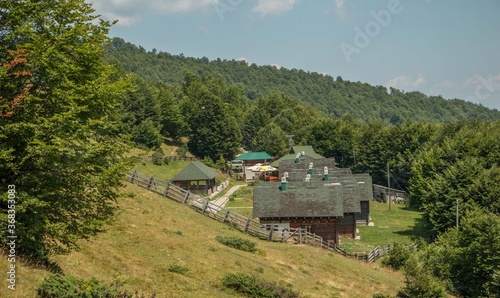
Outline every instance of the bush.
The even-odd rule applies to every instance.
[[[152,156],[152,163],[156,165],[160,165],[160,166],[164,164],[164,153],[161,147],[158,147],[155,151]]]
[[[382,264],[385,266],[391,267],[397,270],[401,269],[405,264],[408,259],[414,250],[414,249],[404,244],[395,242],[397,243],[394,243],[391,251],[389,255],[382,260]]]
[[[253,253],[257,251],[256,244],[256,243],[249,240],[236,237],[232,236],[217,236],[216,239],[220,243],[233,248],[244,251],[253,252]]]
[[[402,298],[425,297],[429,297],[438,298],[447,296],[445,283],[434,276],[431,271],[420,258],[421,256],[413,254],[407,260],[403,268],[405,272],[405,287],[397,293],[397,297]]]
[[[157,128],[152,120],[148,118],[132,129],[132,137],[133,141],[137,143],[145,146],[149,148],[159,147],[164,139],[160,133],[160,130]]]
[[[168,269],[169,272],[177,273],[179,274],[183,274],[183,275],[188,273],[189,271],[190,270],[186,267],[179,265],[170,265]]]
[[[188,148],[186,143],[182,143],[182,145],[176,149],[176,152],[179,156],[184,157],[185,157],[188,151]]]
[[[223,286],[233,289],[241,294],[246,295],[250,297],[271,298],[294,298],[300,296],[291,289],[284,288],[279,286],[274,283],[266,282],[258,279],[254,276],[239,273],[237,274],[228,274],[223,278],[222,282]]]
[[[57,274],[44,279],[39,285],[37,289],[37,294],[42,298],[58,298],[62,297],[67,298],[129,298],[133,297],[132,294],[120,291],[118,288],[119,284],[102,285],[99,281],[94,278],[88,279],[84,279],[76,277],[70,275],[64,276]]]

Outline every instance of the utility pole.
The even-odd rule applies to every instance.
[[[391,194],[390,179],[390,174],[389,163],[387,163],[387,171],[388,187],[388,196],[389,210],[391,210],[391,199],[390,192]]]
[[[456,224],[457,232],[459,229],[459,201],[460,200],[456,199]]]

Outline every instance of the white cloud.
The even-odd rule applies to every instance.
[[[500,107],[500,73],[494,75],[484,76],[477,74],[475,74],[461,82],[454,82],[450,80],[446,80],[430,87],[428,92],[432,95],[440,95],[447,99],[456,98],[463,99],[471,102],[484,104],[483,105],[499,109]]]
[[[429,93],[433,95],[440,95],[444,94],[450,90],[456,89],[459,86],[454,82],[453,82],[450,80],[446,80],[442,82],[441,83],[435,84],[429,88]]]
[[[392,79],[387,82],[386,85],[387,87],[391,87],[404,90],[406,91],[409,90],[414,90],[423,85],[427,83],[425,77],[421,74],[420,73],[416,79],[414,79],[411,77],[404,75],[399,76]]]
[[[259,0],[257,6],[255,6],[252,10],[252,12],[258,13],[262,16],[264,16],[269,14],[273,14],[277,15],[284,12],[289,11],[298,3],[298,0]]]
[[[282,68],[283,67],[276,63],[270,65],[272,66],[278,69],[278,70]]]
[[[237,61],[242,61],[246,62],[246,63],[249,67],[252,63],[244,57],[240,57],[235,59]]]
[[[346,13],[345,0],[335,0],[335,12],[338,17],[342,18],[346,17]]]
[[[147,15],[158,14],[162,15],[166,14],[187,13],[198,11],[204,12],[209,11],[213,11],[215,5],[219,4],[219,0],[149,0],[145,1],[141,0],[87,0],[87,2],[92,3],[94,8],[96,9],[96,13],[102,15],[103,18],[110,20],[118,20],[118,26],[131,26],[137,23]]]

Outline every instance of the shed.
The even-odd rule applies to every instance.
[[[267,164],[272,161],[272,156],[265,152],[245,152],[234,159],[232,163],[232,169],[235,173],[239,173],[238,168],[242,169],[241,170],[243,180],[247,181],[250,180],[255,180],[259,175],[246,168],[258,164]],[[242,162],[239,167],[237,162]]]
[[[214,192],[216,185],[215,179],[219,175],[216,171],[199,161],[193,161],[171,179],[171,182],[180,187],[184,189],[193,193],[210,195]]]

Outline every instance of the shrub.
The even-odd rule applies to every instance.
[[[176,152],[179,156],[184,157],[185,157],[188,151],[187,143],[182,143],[181,146],[176,149]]]
[[[37,289],[37,294],[42,298],[61,298],[59,297],[72,298],[129,298],[133,297],[132,294],[120,291],[118,288],[119,284],[102,285],[99,281],[94,278],[88,279],[84,279],[76,277],[70,275],[64,276],[58,274],[52,275],[44,279],[39,285]]]
[[[421,259],[421,256],[413,254],[408,259],[403,267],[405,274],[405,287],[400,290],[397,294],[397,297],[403,298],[424,297],[431,297],[438,298],[447,296],[444,282],[435,277],[429,269]]]
[[[177,273],[179,274],[183,274],[183,275],[188,273],[189,271],[190,270],[186,267],[179,265],[170,265],[168,269],[169,272]]]
[[[230,247],[233,248],[244,251],[252,252],[256,252],[257,251],[256,247],[256,243],[249,240],[236,237],[232,236],[217,236],[216,239],[220,243]]]
[[[160,166],[164,164],[164,153],[160,146],[155,151],[152,156],[152,163],[156,165],[160,165]]]
[[[222,282],[223,286],[233,289],[241,294],[246,295],[250,297],[273,298],[292,298],[299,297],[297,293],[292,291],[294,290],[278,286],[274,283],[266,282],[258,279],[254,276],[239,273],[237,274],[228,274],[223,278]]]
[[[391,267],[397,270],[401,269],[405,264],[408,259],[414,250],[414,249],[401,243],[394,243],[391,251],[389,255],[382,260],[382,264],[385,266]]]

